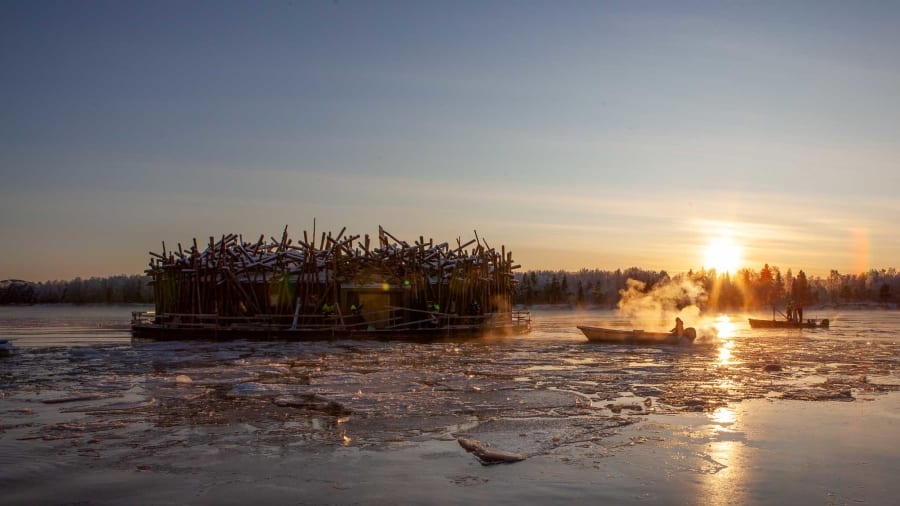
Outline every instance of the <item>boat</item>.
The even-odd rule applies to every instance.
[[[13,355],[15,348],[7,339],[0,339],[0,357],[7,357]]]
[[[831,322],[827,319],[806,319],[802,321],[796,320],[787,320],[775,319],[769,320],[748,318],[751,328],[793,328],[797,329],[806,328],[829,328]]]
[[[296,241],[288,237],[286,226],[281,238],[246,242],[237,234],[223,235],[219,241],[210,236],[208,246],[201,251],[195,238],[189,250],[166,251],[164,242],[162,254],[151,253],[150,268],[146,270],[154,295],[154,310],[132,312],[132,337],[158,340],[207,339],[278,339],[295,340],[364,339],[426,341],[476,338],[486,335],[521,334],[531,332],[531,312],[513,307],[512,298],[516,282],[512,255],[503,246],[499,252],[479,238],[452,246],[421,238],[411,243],[397,239],[380,227],[376,245],[366,236],[324,233],[317,242],[315,230]]]
[[[685,335],[680,337],[672,332],[653,332],[637,329],[631,330],[607,328],[588,326],[577,326],[584,334],[590,342],[606,343],[613,344],[631,344],[648,345],[657,344],[676,345],[684,343],[693,342],[696,337],[696,330],[692,327],[685,328]]]

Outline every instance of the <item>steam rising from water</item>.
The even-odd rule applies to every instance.
[[[700,332],[698,325],[701,312],[698,303],[706,302],[707,294],[704,288],[691,280],[681,278],[667,279],[648,288],[647,283],[632,279],[627,280],[625,289],[619,291],[620,297],[618,309],[633,322],[635,326],[644,327],[648,330],[655,329],[665,325],[674,326],[675,318],[679,317],[683,320],[686,327],[693,326]]]

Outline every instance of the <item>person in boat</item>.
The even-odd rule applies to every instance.
[[[787,321],[793,321],[794,317],[794,310],[792,302],[788,302],[786,309],[786,314],[785,314]]]
[[[797,320],[802,323],[803,321],[803,307],[802,303],[798,303],[798,304],[795,311],[796,313]]]
[[[676,323],[674,328],[670,332],[675,335],[679,337],[684,337],[684,325],[682,320],[680,317],[676,317]]]

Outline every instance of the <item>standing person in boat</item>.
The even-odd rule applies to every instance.
[[[789,301],[786,308],[786,317],[787,321],[793,321],[793,315],[794,311],[793,304]]]
[[[684,327],[682,319],[680,317],[676,317],[676,324],[675,326],[670,332],[674,334],[679,337],[683,337],[684,335]]]
[[[801,323],[803,322],[803,307],[802,303],[798,303],[796,309],[797,320]]]

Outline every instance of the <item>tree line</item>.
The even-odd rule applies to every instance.
[[[89,279],[76,278],[69,281],[50,281],[37,283],[21,280],[8,280],[0,281],[0,304],[32,304],[55,303],[92,304],[153,303],[153,290],[149,284],[150,278],[144,275],[118,275],[109,277],[93,277]]]
[[[900,273],[894,268],[867,271],[859,274],[844,274],[832,269],[828,277],[808,276],[802,269],[795,275],[790,268],[783,273],[780,268],[766,264],[760,271],[744,268],[732,274],[706,270],[692,271],[671,276],[665,271],[655,271],[636,268],[609,270],[583,269],[576,272],[565,271],[535,270],[515,274],[518,281],[513,297],[513,303],[529,306],[544,304],[566,304],[576,306],[617,307],[625,291],[633,288],[629,280],[638,282],[637,289],[648,293],[665,286],[677,288],[668,292],[682,305],[694,304],[708,310],[753,309],[781,306],[789,302],[812,305],[866,303],[897,304],[900,300]],[[0,304],[72,303],[76,304],[99,303],[153,303],[153,292],[147,275],[120,275],[108,277],[76,278],[70,281],[50,281],[37,283],[20,280],[0,280]]]
[[[671,276],[665,271],[655,271],[636,268],[609,270],[583,269],[577,272],[538,270],[517,273],[518,284],[514,297],[514,303],[529,306],[543,304],[566,304],[576,306],[616,307],[627,290],[633,289],[629,280],[637,281],[636,288],[648,294],[662,287],[675,287],[666,292],[676,299],[676,304],[685,305],[695,304],[702,309],[714,310],[754,309],[784,306],[788,303],[810,305],[867,303],[896,304],[900,301],[900,275],[895,268],[870,270],[859,274],[842,274],[832,269],[828,277],[809,276],[802,270],[794,274],[790,268],[783,272],[779,267],[766,264],[758,271],[746,268],[733,273],[718,273],[714,270],[691,271]]]

